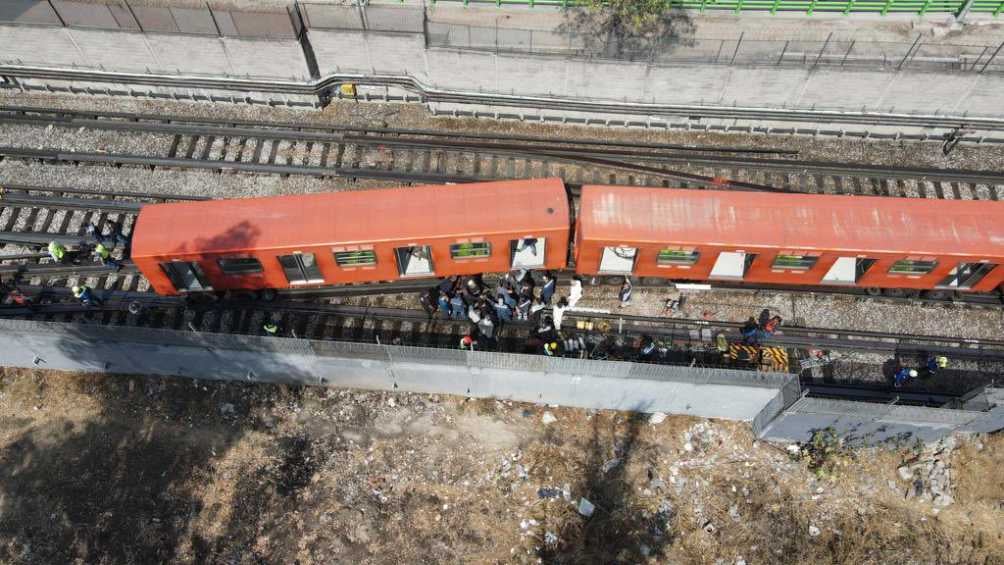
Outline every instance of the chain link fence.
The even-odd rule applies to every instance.
[[[498,53],[527,54],[599,60],[631,61],[656,65],[680,64],[743,65],[801,67],[830,67],[860,69],[947,71],[980,73],[989,72],[1004,72],[1004,43],[997,45],[979,45],[928,43],[919,35],[911,41],[897,42],[849,40],[832,36],[822,41],[787,40],[746,38],[743,34],[736,38],[675,37],[671,40],[659,39],[626,42],[613,38],[598,38],[594,35],[550,30],[535,30],[429,22],[427,26],[427,45],[431,48],[445,48]]]

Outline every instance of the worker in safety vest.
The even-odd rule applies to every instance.
[[[278,335],[279,330],[279,326],[274,321],[270,320],[266,320],[262,327],[263,333],[267,336],[274,337]]]
[[[71,290],[74,297],[78,299],[84,306],[101,305],[102,301],[95,296],[92,289],[88,286],[82,284],[73,286]]]
[[[67,252],[67,248],[62,244],[54,240],[48,244],[47,250],[50,256],[56,263],[63,263],[66,258]]]
[[[104,266],[109,266],[113,267],[117,270],[121,269],[121,264],[116,260],[111,257],[111,250],[103,243],[98,243],[94,249],[94,257]]]

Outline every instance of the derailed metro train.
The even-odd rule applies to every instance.
[[[913,198],[767,193],[587,185],[582,188],[574,223],[570,198],[561,179],[541,179],[144,205],[132,233],[132,259],[157,293],[165,295],[208,291],[279,289],[498,272],[521,268],[557,270],[568,268],[570,254],[577,274],[652,277],[675,281],[725,281],[768,284],[980,292],[1000,291],[1004,282],[1004,203]]]

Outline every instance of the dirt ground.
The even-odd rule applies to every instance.
[[[817,563],[1004,563],[1004,496],[998,471],[1004,460],[1004,437],[984,437],[937,446],[906,445],[863,449],[806,447],[796,458],[784,447],[754,441],[746,424],[571,409],[452,397],[223,383],[143,377],[101,376],[7,369],[0,372],[0,562],[13,564],[90,563]]]

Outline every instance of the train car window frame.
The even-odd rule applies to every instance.
[[[773,259],[771,265],[771,270],[783,270],[804,272],[812,269],[818,263],[819,257],[814,255],[786,253],[777,253]],[[780,264],[779,265],[779,261],[784,261]]]
[[[895,261],[890,267],[888,271],[889,275],[914,276],[924,276],[930,273],[938,266],[938,260],[922,260],[908,259],[904,258]]]
[[[397,247],[394,251],[400,277],[414,277],[435,276],[435,268],[433,263],[431,246],[425,245]],[[419,265],[424,261],[428,265],[426,270],[413,271],[414,261],[419,261]]]
[[[288,255],[278,255],[277,259],[283,271],[289,285],[307,284],[315,284],[325,282],[323,275],[318,267],[315,254],[309,253],[294,252]]]
[[[369,267],[377,265],[377,260],[375,250],[371,249],[364,250],[344,251],[338,251],[332,252],[337,265],[342,268],[348,268]],[[364,257],[369,259],[365,261],[361,260]]]
[[[620,274],[627,275],[633,273],[638,257],[638,248],[627,246],[604,246],[600,259],[598,269],[598,273],[603,274]],[[616,269],[604,268],[604,264],[616,263],[630,260],[630,267],[627,269]],[[616,267],[617,265],[610,265]]]
[[[178,292],[190,292],[209,291],[213,290],[212,286],[207,283],[207,279],[203,270],[197,262],[175,261],[168,261],[159,263],[161,269]],[[183,273],[178,270],[183,268],[187,271]]]
[[[936,286],[936,288],[949,289],[958,289],[963,290],[970,289],[978,284],[999,265],[988,262],[959,262]]]
[[[465,242],[450,244],[450,252],[452,260],[472,260],[489,258],[491,255],[491,246],[490,242]]]
[[[224,257],[217,259],[216,262],[222,273],[227,276],[245,276],[263,273],[263,266],[259,259],[252,257]],[[235,265],[243,262],[243,266],[237,266]],[[228,266],[228,262],[233,264]]]
[[[510,255],[511,259],[510,263],[512,269],[534,269],[541,268],[545,265],[546,251],[546,238],[541,237],[537,238],[531,238],[521,238],[510,241]],[[532,257],[533,261],[528,260],[528,257]]]
[[[659,266],[666,266],[670,267],[679,266],[693,266],[699,261],[701,253],[695,249],[689,249],[668,247],[658,250],[656,257],[656,264]]]

